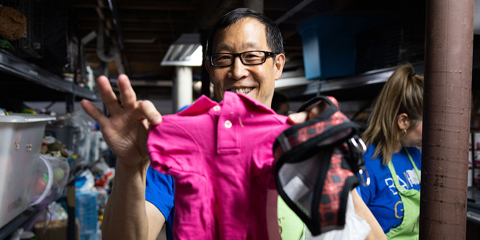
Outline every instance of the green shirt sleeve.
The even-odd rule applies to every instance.
[[[305,225],[302,221],[287,205],[279,195],[277,202],[277,215],[280,234],[282,239],[287,240],[300,240],[304,238],[304,233]]]

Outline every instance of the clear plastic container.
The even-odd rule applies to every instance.
[[[31,203],[34,177],[38,162],[34,160],[39,158],[46,122],[55,120],[57,118],[46,115],[20,114],[13,114],[0,116],[0,228],[6,224],[29,207]]]
[[[34,179],[34,184],[32,196],[32,205],[39,205],[40,208],[46,208],[51,202],[56,200],[61,197],[67,183],[69,177],[70,169],[69,165],[66,158],[62,158],[45,155],[40,155],[39,159],[41,163],[39,165],[36,172]]]

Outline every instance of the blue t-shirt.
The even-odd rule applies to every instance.
[[[174,213],[174,179],[169,175],[165,175],[155,170],[149,166],[147,171],[146,182],[146,191],[145,196],[146,200],[156,206],[164,216],[166,220],[166,234],[167,240],[173,240],[173,234],[172,230]]]
[[[361,185],[357,187],[357,191],[371,211],[381,226],[386,234],[393,228],[401,224],[403,217],[403,204],[396,190],[393,179],[388,167],[382,164],[382,158],[378,157],[371,160],[376,146],[370,145],[364,155],[365,165],[371,179],[370,185],[367,188]],[[407,189],[413,189],[420,190],[420,181],[413,167],[404,148],[392,156],[392,162],[397,175],[400,185]],[[421,152],[416,148],[407,148],[407,149],[419,171],[421,168]]]

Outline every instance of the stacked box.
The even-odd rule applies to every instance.
[[[59,240],[66,240],[67,238],[67,230],[68,220],[64,219],[66,220],[55,220],[46,222],[44,221],[37,222],[34,226],[35,233],[38,239],[41,240],[53,240],[51,239]],[[76,231],[75,229],[76,234],[75,238],[76,240],[80,240],[79,229],[79,222],[77,218],[75,224]]]

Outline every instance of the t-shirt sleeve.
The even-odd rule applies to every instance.
[[[366,163],[365,166],[366,169],[369,174],[370,180],[370,184],[366,187],[361,184],[356,188],[359,195],[367,205],[368,205],[375,195],[375,186],[376,188],[375,176],[373,170]],[[360,179],[362,177],[358,172],[357,175]],[[369,159],[365,160],[368,161],[372,161]]]
[[[170,175],[166,175],[154,170],[150,165],[147,171],[146,182],[146,188],[145,199],[149,202],[156,206],[164,216],[167,221],[174,205],[174,179]]]

